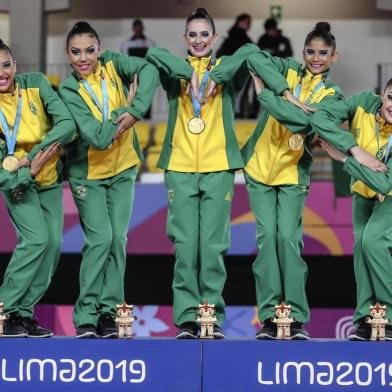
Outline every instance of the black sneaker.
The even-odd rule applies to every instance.
[[[360,320],[360,321],[353,331],[352,331],[348,337],[348,340],[353,341],[365,341],[370,340],[371,334],[371,328],[370,324],[367,323],[365,318],[364,318]]]
[[[76,338],[85,339],[91,339],[99,337],[97,333],[97,330],[95,326],[91,324],[86,324],[79,326],[76,330]]]
[[[213,335],[214,339],[224,339],[225,337],[225,336],[222,330],[218,325],[214,325],[213,330]]]
[[[392,325],[389,324],[385,326],[385,340],[388,341],[392,341]]]
[[[272,319],[268,319],[264,321],[262,328],[259,329],[256,333],[256,339],[261,340],[272,339],[276,339],[277,333],[277,325],[270,320]]]
[[[21,318],[20,316],[15,314],[16,313],[10,313],[8,319],[4,320],[3,327],[3,333],[2,337],[9,337],[18,338],[27,337],[28,333],[28,332],[24,327],[21,322]]]
[[[43,327],[39,326],[37,321],[33,318],[29,318],[21,317],[21,322],[22,326],[26,329],[28,333],[27,337],[38,338],[45,338],[52,337],[54,333],[50,330]]]
[[[290,339],[295,340],[308,340],[310,339],[309,334],[303,327],[303,324],[301,323],[296,321],[297,322],[293,322],[291,325],[290,331],[291,335]]]
[[[181,325],[180,324],[178,331],[176,335],[176,339],[196,339],[198,336],[198,327],[196,323],[192,322],[187,322]]]
[[[101,314],[98,321],[97,331],[101,338],[107,339],[112,338],[118,338],[118,328],[112,315],[107,313],[105,314]]]

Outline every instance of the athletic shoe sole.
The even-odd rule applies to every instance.
[[[110,333],[105,335],[100,335],[100,338],[105,339],[114,339],[118,338],[118,332],[112,332],[114,333]]]
[[[197,339],[197,336],[185,331],[183,331],[181,332],[176,335],[176,339]]]
[[[304,334],[300,333],[296,334],[290,337],[290,340],[310,340],[310,337]]]
[[[28,334],[27,337],[30,338],[48,338],[53,336],[53,333],[48,333],[50,334],[38,335],[32,335]]]
[[[7,334],[0,335],[0,338],[24,338],[28,336],[28,334],[26,333],[20,333],[22,334],[12,335],[5,335]]]
[[[81,339],[92,339],[100,337],[95,333],[93,332],[87,332],[79,335],[76,335],[76,338]]]
[[[276,340],[276,337],[268,334],[266,333],[261,333],[257,335],[256,334],[256,339],[259,340]]]
[[[368,341],[370,340],[370,336],[369,338],[364,338],[354,334],[350,334],[348,337],[348,340],[351,341]]]

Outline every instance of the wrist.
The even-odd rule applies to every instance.
[[[358,146],[353,146],[355,147],[350,148],[349,153],[354,157],[359,153],[360,149]]]

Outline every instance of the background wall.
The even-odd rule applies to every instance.
[[[337,40],[339,55],[339,61],[333,66],[331,78],[339,84],[345,93],[349,95],[364,89],[374,89],[377,84],[377,64],[383,62],[392,62],[392,22],[388,19],[363,19],[359,20],[347,19],[334,19],[330,21]],[[146,34],[158,44],[156,45],[165,47],[178,55],[185,56],[185,51],[183,43],[184,19],[164,19],[145,18]],[[64,54],[65,36],[77,19],[63,19],[58,15],[49,16],[47,59],[49,64],[59,64],[62,72],[69,72]],[[104,47],[116,50],[120,48],[122,42],[129,36],[132,19],[120,19],[115,21],[111,19],[95,19],[87,18],[101,36]],[[294,50],[294,56],[301,61],[304,37],[318,20],[327,18],[319,19],[296,19],[284,20],[281,25],[284,34],[291,39]],[[220,38],[216,45],[217,49],[233,22],[233,18],[228,19],[216,19],[216,25]],[[262,31],[263,19],[254,19],[251,30],[249,34],[253,40],[257,40]]]

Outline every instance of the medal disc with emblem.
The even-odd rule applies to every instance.
[[[13,155],[9,155],[3,160],[2,165],[3,169],[10,172],[13,171],[18,163],[18,159],[14,156]]]
[[[299,151],[303,147],[304,141],[303,137],[299,134],[295,134],[290,137],[288,142],[289,146],[292,151]]]
[[[194,117],[189,121],[188,126],[188,130],[193,134],[198,134],[202,133],[205,127],[205,124],[203,120],[199,117]]]

